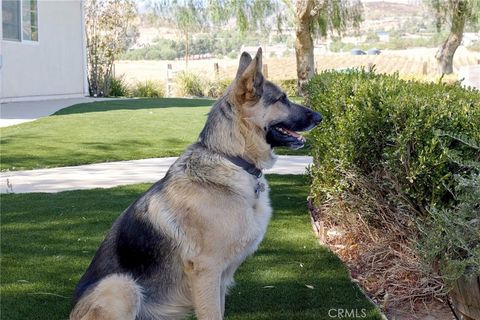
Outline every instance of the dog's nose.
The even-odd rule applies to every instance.
[[[320,113],[316,112],[313,111],[312,114],[312,121],[316,124],[314,125],[318,125],[322,120],[322,117]]]

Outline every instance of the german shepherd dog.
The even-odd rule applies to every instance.
[[[244,260],[255,251],[264,236],[271,214],[268,185],[260,170],[272,167],[276,158],[272,147],[283,146],[295,149],[303,146],[306,140],[294,131],[308,131],[321,122],[321,115],[303,106],[290,102],[284,92],[262,76],[262,52],[260,47],[254,59],[245,51],[241,56],[238,71],[233,82],[213,106],[197,142],[191,145],[170,168],[165,177],[156,183],[124,211],[114,223],[75,290],[70,319],[92,320],[147,319],[181,319],[194,311],[199,320],[217,320],[223,318],[226,292],[232,284],[235,271]]]

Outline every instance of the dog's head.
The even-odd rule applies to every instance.
[[[284,146],[293,149],[297,149],[303,147],[305,143],[305,138],[296,132],[310,130],[320,123],[322,118],[320,114],[308,108],[295,103],[291,102],[283,91],[277,86],[271,82],[265,79],[262,73],[262,51],[260,47],[254,59],[248,53],[244,52],[241,56],[239,66],[236,77],[232,85],[231,92],[236,105],[240,108],[242,116],[262,132],[268,144],[272,147]]]

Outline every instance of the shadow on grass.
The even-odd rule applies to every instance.
[[[380,319],[374,306],[366,302],[365,298],[355,286],[343,279],[319,279],[317,283],[308,283],[313,289],[308,288],[304,283],[297,281],[282,281],[265,283],[260,281],[255,281],[253,276],[249,279],[243,279],[237,283],[226,300],[226,319],[283,319],[287,320],[294,319],[332,319],[332,309],[356,310],[359,315],[363,313],[367,316],[358,318],[369,319]]]
[[[96,112],[101,112],[117,110],[133,110],[157,108],[182,107],[213,106],[214,100],[208,99],[198,99],[176,98],[152,98],[150,99],[127,99],[123,100],[101,101],[74,105],[60,110],[53,114],[52,116]]]

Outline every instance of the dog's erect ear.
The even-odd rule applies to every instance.
[[[235,82],[234,92],[237,99],[241,104],[247,101],[252,101],[259,100],[263,93],[263,86],[264,78],[262,72],[262,49],[259,48],[255,57],[252,60],[248,53],[243,53],[240,60],[240,63]]]
[[[252,60],[251,56],[247,52],[243,52],[241,55],[238,69],[236,75],[235,79],[240,78],[240,77],[244,72]]]

